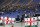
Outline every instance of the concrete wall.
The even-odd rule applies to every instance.
[[[19,22],[21,23],[16,23],[15,22],[14,27],[25,27],[25,23],[23,23]],[[0,26],[1,27],[11,27],[13,25],[3,25],[5,26]]]

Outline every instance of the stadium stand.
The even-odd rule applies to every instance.
[[[40,16],[40,0],[4,0],[4,2],[1,0],[0,1],[1,1],[0,5],[1,3],[0,8],[1,6],[0,11],[0,16],[2,16],[7,17],[7,16],[11,18],[12,18],[12,17],[16,19],[16,22],[24,22],[24,18],[33,17]],[[1,22],[0,24],[2,25]],[[30,26],[29,25],[29,27],[30,27]]]

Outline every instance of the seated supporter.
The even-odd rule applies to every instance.
[[[16,18],[16,21],[20,21],[20,19],[18,18]]]
[[[21,18],[21,22],[24,22],[24,18]]]
[[[21,18],[21,22],[24,22],[24,19],[25,15],[23,14]]]
[[[18,22],[20,22],[20,19],[18,14],[16,20]]]

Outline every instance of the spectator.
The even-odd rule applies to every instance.
[[[17,14],[16,22],[20,22],[19,14],[18,16]]]

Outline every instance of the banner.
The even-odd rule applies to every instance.
[[[25,27],[40,27],[40,16],[36,17],[32,17],[23,19],[25,20]]]
[[[14,24],[15,20],[15,18],[5,17],[1,17],[0,19],[0,23],[9,24]]]
[[[0,17],[0,23],[4,22],[3,21],[3,19],[2,21],[3,17]]]
[[[29,18],[25,18],[25,26],[30,26],[37,25],[37,17],[33,17]]]
[[[11,19],[12,18],[6,17],[4,19],[4,23],[6,24],[10,24],[11,22],[10,23]]]

